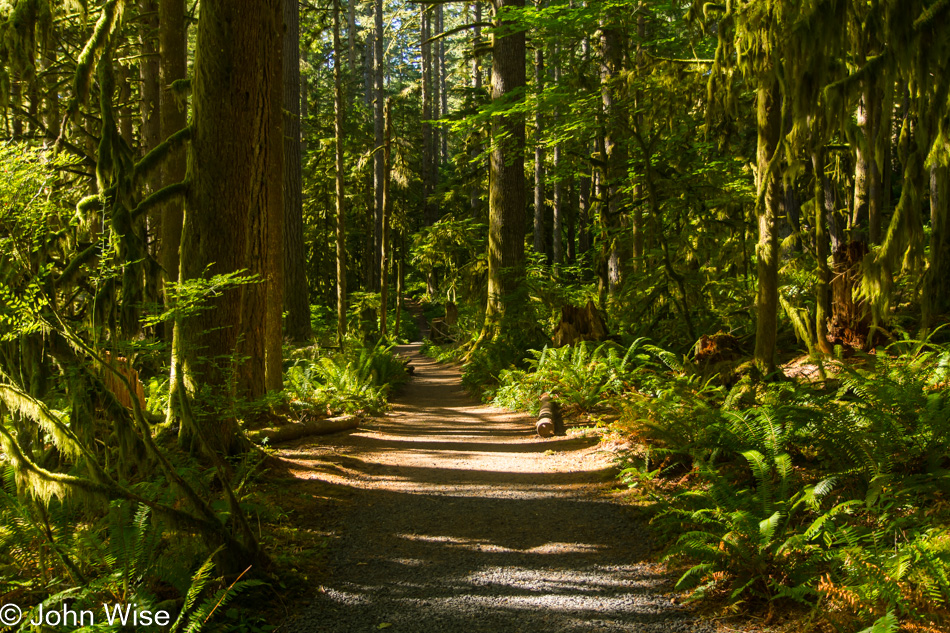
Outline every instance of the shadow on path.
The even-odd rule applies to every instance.
[[[356,432],[324,438],[318,446],[303,442],[281,453],[299,479],[319,479],[350,491],[344,514],[342,535],[331,543],[328,555],[329,571],[321,587],[314,587],[314,600],[280,630],[335,633],[380,630],[417,633],[443,632],[550,633],[593,631],[696,632],[713,630],[663,595],[667,580],[655,566],[642,562],[652,542],[637,509],[612,500],[608,492],[615,472],[607,456],[597,452],[595,439],[578,436],[545,440],[534,435],[530,418],[475,403],[461,388],[458,369],[422,357],[414,345],[400,348],[416,368],[415,375],[393,404],[391,413]]]

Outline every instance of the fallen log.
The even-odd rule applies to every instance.
[[[288,441],[314,435],[324,435],[357,428],[361,419],[358,415],[345,415],[332,418],[317,420],[310,420],[277,427],[272,427],[247,431],[247,435],[252,442],[259,444],[266,440],[271,444]]]
[[[542,394],[541,406],[536,427],[536,431],[540,437],[550,437],[554,435],[564,435],[564,430],[563,421],[560,410],[559,403],[551,398],[550,394]]]

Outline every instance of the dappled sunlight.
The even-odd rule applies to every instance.
[[[589,631],[594,621],[600,630],[631,631],[643,623],[683,622],[690,622],[689,614],[669,604],[667,578],[653,565],[642,562],[652,545],[638,508],[617,502],[609,491],[617,471],[610,454],[600,449],[598,436],[574,435],[545,439],[535,436],[532,417],[475,404],[460,388],[457,368],[440,366],[416,354],[411,357],[417,371],[385,416],[365,422],[358,431],[328,437],[317,443],[300,442],[280,454],[292,470],[308,480],[335,487],[345,502],[347,528],[335,543],[338,559],[317,597],[321,614],[332,615],[336,630],[360,630],[358,623],[373,619],[406,631],[517,631],[526,617],[535,618],[551,631]]]

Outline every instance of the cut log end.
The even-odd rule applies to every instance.
[[[536,430],[538,435],[542,437],[549,437],[553,436],[555,432],[555,428],[554,423],[549,419],[545,418],[538,421],[536,425]]]

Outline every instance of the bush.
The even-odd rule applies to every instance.
[[[288,369],[286,377],[286,389],[293,399],[321,407],[331,413],[364,411],[375,413],[385,410],[387,396],[391,387],[407,380],[405,364],[392,353],[392,347],[377,346],[373,347],[356,347],[337,355],[314,359],[299,359]]]

